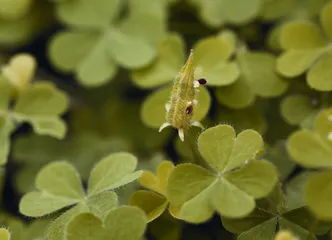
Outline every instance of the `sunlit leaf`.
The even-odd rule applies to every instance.
[[[329,66],[332,62],[332,52],[330,51],[325,53],[318,59],[316,64],[309,70],[307,77],[307,82],[311,88],[321,91],[331,91],[332,89],[332,81],[330,80],[332,75],[332,71],[328,68],[325,66]]]
[[[0,228],[0,239],[3,240],[10,240],[10,234],[8,230],[4,228]]]
[[[332,212],[329,207],[331,202],[332,196],[331,181],[332,183],[332,174],[330,170],[326,172],[318,173],[314,173],[308,178],[308,182],[305,187],[305,200],[308,205],[309,209],[313,211],[318,218],[322,220],[332,220]]]
[[[328,36],[331,41],[332,39],[332,32],[331,28],[332,20],[331,13],[332,15],[332,6],[331,2],[328,2],[324,7],[322,10],[321,15],[321,24],[324,30],[326,35]]]
[[[150,65],[144,68],[136,70],[132,73],[132,78],[135,84],[136,84],[140,87],[146,88],[155,87],[163,84],[169,82],[176,77],[176,75],[181,68],[183,64],[184,60],[184,43],[182,39],[179,35],[171,35],[166,38],[159,44],[158,51],[157,59]]]
[[[308,49],[324,47],[326,43],[320,30],[318,26],[308,21],[297,21],[286,24],[282,29],[280,35],[280,40],[281,46],[285,49]]]
[[[102,160],[92,169],[91,174],[89,179],[88,190],[88,195],[93,195],[103,191],[108,190],[114,189],[131,182],[137,179],[142,173],[142,171],[138,171],[134,172],[137,164],[137,159],[132,155],[128,153],[117,153],[109,155]]]
[[[234,129],[228,125],[220,125],[209,129],[205,131],[199,136],[198,143],[198,147],[201,153],[204,158],[212,167],[216,169],[220,172],[224,172],[239,166],[243,164],[247,161],[251,160],[255,158],[257,153],[259,153],[263,147],[263,141],[261,136],[256,132],[252,130],[246,130],[242,132],[236,137]]]
[[[232,50],[230,46],[221,38],[213,37],[209,37],[211,38],[206,38],[200,41],[195,45],[194,50],[195,74],[195,78],[198,79],[202,78],[207,79],[207,84],[213,86],[221,86],[228,85],[232,83],[239,77],[240,73],[239,69],[236,63],[228,61],[232,54]]]
[[[13,110],[14,112],[14,116],[18,121],[23,122],[30,122],[36,132],[42,135],[50,135],[57,138],[63,138],[66,132],[66,126],[64,122],[60,119],[59,115],[63,114],[68,106],[68,99],[66,95],[61,91],[56,89],[54,85],[49,83],[37,83],[28,88],[24,89],[19,96]]]
[[[70,25],[80,27],[92,27],[102,28],[108,26],[108,24],[116,18],[121,8],[121,1],[117,0],[110,2],[106,0],[98,0],[93,4],[88,0],[72,0],[58,3],[56,8],[57,12],[57,17],[63,22]]]
[[[166,208],[168,204],[167,198],[157,193],[156,193],[149,191],[143,190],[142,190],[135,192],[131,197],[129,203],[130,205],[138,207],[143,210],[146,214],[149,220],[150,221],[151,221],[157,218],[163,213]]]
[[[105,239],[124,240],[140,239],[144,233],[147,221],[146,217],[143,211],[137,208],[138,207],[123,206],[112,211],[108,214],[103,223],[100,219],[89,213],[84,213],[77,216],[72,220],[68,226],[67,231],[67,236],[68,240],[73,240],[77,239],[86,240],[101,240]]]

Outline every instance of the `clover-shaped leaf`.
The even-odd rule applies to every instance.
[[[199,0],[195,1],[192,1],[194,5],[196,5],[199,10],[199,14],[202,20],[207,24],[214,27],[218,27],[223,24],[228,23],[239,24],[243,24],[247,23],[253,19],[257,16],[260,10],[262,2],[261,0],[249,0],[244,2],[240,0],[234,0],[236,1],[228,0],[222,0],[210,1]]]
[[[59,117],[68,109],[69,101],[67,95],[56,87],[54,84],[46,82],[40,82],[29,84],[31,82],[36,69],[36,62],[32,55],[25,54],[19,54],[14,56],[10,59],[9,64],[4,66],[2,70],[2,74],[0,80],[0,85],[3,92],[0,101],[0,110],[3,115],[7,115],[11,121],[15,121],[17,123],[27,122],[31,124],[35,132],[41,135],[49,135],[60,139],[63,138],[66,132],[66,127],[65,122]],[[11,100],[14,100],[12,105]]]
[[[332,14],[332,3],[328,2],[323,9],[321,13],[321,25],[325,36],[323,35],[320,27],[312,22],[305,20],[291,22],[287,24],[281,29],[280,36],[280,42],[285,51],[278,59],[277,64],[277,71],[283,75],[289,77],[295,77],[307,72],[306,78],[307,82],[310,87],[320,91],[327,91],[332,90],[332,81],[329,80],[331,73],[330,69],[324,67],[332,62],[332,56],[329,44],[332,40],[331,31],[329,28],[332,22],[332,18],[328,17]]]
[[[40,83],[31,85],[31,87],[22,90],[19,96],[13,109],[13,115],[16,120],[20,122],[29,122],[32,126],[36,133],[43,135],[47,134],[57,138],[63,138],[66,132],[66,126],[63,120],[60,119],[59,115],[63,114],[68,106],[68,99],[66,95],[62,92],[56,89],[54,85],[49,83],[43,82],[45,83]]]
[[[75,217],[70,223],[67,228],[67,239],[70,240],[82,239],[83,240],[103,240],[107,239],[122,240],[139,240],[143,235],[145,231],[147,220],[145,215],[143,211],[136,207],[130,206],[123,206],[111,211],[110,211],[106,218],[102,221],[91,213],[83,213]]]
[[[274,70],[276,62],[276,58],[271,54],[263,52],[251,52],[244,50],[238,50],[237,57],[237,62],[239,66],[241,74],[238,80],[234,83],[228,86],[218,88],[216,92],[217,100],[221,103],[231,108],[238,109],[244,108],[250,106],[254,101],[256,96],[267,98],[276,97],[284,93],[288,87],[288,82],[277,74]]]
[[[149,171],[144,171],[140,178],[139,178],[141,185],[155,192],[144,190],[140,190],[136,192],[132,195],[130,199],[129,204],[140,208],[146,212],[149,222],[159,217],[165,210],[169,204],[169,202],[166,196],[166,187],[169,175],[174,168],[173,163],[168,161],[164,161],[158,166],[156,175]],[[169,210],[171,214],[176,215],[176,213],[172,210],[177,210],[171,206],[170,206]]]
[[[27,87],[28,85],[32,80],[36,70],[37,64],[37,63],[34,57],[28,54],[21,53],[23,54],[18,54],[12,57],[7,65],[3,66],[2,69],[2,73],[10,82],[17,90],[21,90]]]
[[[149,127],[154,128],[159,128],[165,121],[165,105],[169,99],[170,93],[172,89],[172,86],[166,86],[160,89],[159,89],[148,96],[144,102],[141,108],[141,118],[144,124]],[[193,120],[198,121],[202,120],[207,114],[209,110],[211,102],[211,98],[209,93],[207,89],[201,86],[199,93],[198,91],[196,99],[198,103],[194,110]]]
[[[257,202],[257,206],[251,214],[244,218],[240,219],[222,218],[223,226],[229,231],[239,235],[238,238],[242,240],[257,239],[268,240],[272,239],[277,229],[281,231],[287,230],[292,232],[301,239],[307,239],[314,240],[318,238],[313,234],[322,235],[329,231],[331,227],[331,222],[320,221],[316,226],[315,224],[316,218],[304,207],[299,208],[289,211],[287,211],[285,207],[285,197],[281,190],[281,186],[279,183],[268,197],[260,200]],[[311,227],[315,225],[315,229]]]
[[[32,40],[41,32],[47,29],[50,25],[54,19],[52,12],[52,8],[49,3],[42,1],[34,1],[27,4],[30,5],[23,8],[29,7],[26,9],[20,9],[18,3],[15,3],[15,1],[9,1],[5,1],[10,4],[15,4],[11,8],[15,11],[19,10],[22,15],[18,16],[17,13],[15,18],[0,18],[0,42],[1,46],[11,49],[17,48],[29,43]],[[6,4],[1,1],[2,11],[4,10]],[[15,0],[18,1],[32,1],[30,0]]]
[[[9,239],[16,240],[33,240],[42,239],[44,236],[44,232],[47,227],[48,223],[49,225],[49,220],[42,219],[38,220],[35,220],[27,224],[25,222],[18,218],[10,216],[5,216],[2,223],[3,225],[7,226],[11,234],[11,238]],[[0,239],[2,239],[1,236]]]
[[[59,210],[65,207],[80,203],[84,203],[87,199],[91,201],[91,197],[98,197],[105,191],[111,190],[119,187],[133,181],[140,176],[141,171],[137,171],[133,173],[136,167],[137,161],[135,157],[128,153],[123,152],[112,154],[100,161],[92,170],[89,180],[87,197],[84,191],[81,183],[79,175],[73,166],[66,162],[54,162],[47,165],[38,173],[35,184],[38,191],[30,192],[23,196],[20,203],[20,212],[28,216],[36,217],[45,215]]]
[[[118,200],[117,196],[114,192],[110,191],[106,191],[88,198],[86,202],[82,202],[78,204],[74,207],[64,213],[54,221],[52,223],[48,228],[46,233],[49,240],[66,240],[67,236],[66,229],[67,231],[67,226],[70,222],[73,219],[77,216],[84,213],[90,213],[97,217],[101,220],[104,220],[110,211],[114,209],[118,206]]]
[[[332,111],[330,108],[319,113],[315,121],[313,130],[301,130],[297,131],[290,136],[288,142],[288,150],[294,161],[308,168],[324,168],[328,170],[320,173],[314,173],[309,177],[307,182],[305,185],[305,201],[310,209],[321,219],[332,219],[332,211],[327,207],[331,201],[331,195],[332,191],[331,187],[332,175],[331,169],[332,149],[331,139],[332,123],[331,119]],[[316,191],[318,187],[320,191]]]
[[[167,188],[167,196],[171,204],[180,208],[179,213],[179,218],[195,223],[203,222],[210,218],[216,209],[223,216],[234,218],[243,217],[249,214],[255,207],[255,199],[264,197],[272,190],[277,180],[277,173],[275,168],[272,164],[265,161],[254,160],[261,151],[263,147],[263,141],[260,135],[256,132],[252,130],[246,130],[242,132],[236,137],[234,129],[228,125],[219,125],[203,132],[198,139],[198,143],[199,151],[214,171],[211,172],[199,166],[191,164],[181,164],[174,168],[170,176]]]
[[[133,71],[132,76],[134,83],[140,87],[145,88],[155,87],[171,81],[176,75],[183,64],[185,58],[184,53],[184,43],[182,39],[179,35],[174,34],[167,37],[161,41],[158,47],[158,52],[156,60],[150,65],[144,68]]]
[[[138,178],[142,173],[142,171],[138,171],[134,172],[137,165],[137,159],[133,155],[126,153],[115,153],[117,154],[112,154],[107,157],[103,159],[92,169],[89,180],[88,185],[88,194],[93,195],[101,192],[106,190],[113,189],[117,188],[131,182]]]
[[[129,15],[124,19],[119,20],[120,13],[124,6],[123,1],[112,1],[98,0],[95,4],[85,0],[72,0],[58,3],[57,10],[57,14],[60,19],[68,25],[72,29],[61,32],[54,37],[50,43],[49,50],[49,56],[55,67],[64,72],[75,72],[78,80],[82,84],[90,87],[103,85],[112,79],[117,72],[118,65],[126,68],[135,69],[147,66],[155,57],[156,53],[156,44],[164,34],[165,28],[162,26],[165,20],[163,16],[164,7],[161,2],[146,0],[142,4],[149,6],[149,11],[143,12],[137,4],[133,1],[129,1]],[[146,23],[150,23],[151,27],[139,33],[137,31],[137,23],[142,20]],[[77,44],[78,41],[83,44]]]
[[[330,134],[332,130],[332,109],[328,109],[320,112],[317,116],[314,123],[314,130],[312,131],[304,129],[295,132],[289,137],[287,146],[290,154],[294,161],[308,168],[328,168],[332,167],[332,147],[331,136]]]
[[[302,127],[309,127],[311,126],[315,116],[316,116],[319,111],[316,104],[315,103],[315,99],[313,99],[308,96],[301,94],[294,94],[284,98],[281,103],[280,110],[281,108],[281,114],[283,118],[284,118],[286,122],[292,125],[299,125]]]
[[[213,86],[222,86],[229,85],[237,80],[240,74],[239,68],[235,62],[230,61],[232,54],[232,47],[224,39],[217,37],[211,37],[203,39],[197,42],[194,48],[195,56],[194,55],[195,69],[195,79],[203,78],[207,79],[207,84]]]

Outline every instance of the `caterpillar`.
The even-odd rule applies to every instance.
[[[172,88],[171,95],[169,101],[165,104],[166,114],[166,122],[161,125],[159,132],[161,132],[165,127],[172,126],[178,130],[178,134],[181,140],[184,141],[184,134],[191,126],[195,126],[203,128],[202,124],[200,122],[192,120],[193,115],[195,107],[197,106],[198,102],[195,98],[198,91],[199,86],[203,85],[207,83],[205,79],[194,80],[194,65],[193,60],[194,52],[192,49],[187,61],[178,74],[175,79],[174,84]]]

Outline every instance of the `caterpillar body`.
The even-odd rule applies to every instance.
[[[166,114],[166,122],[160,127],[159,132],[168,126],[172,126],[178,130],[178,133],[181,140],[184,141],[184,133],[192,126],[204,127],[197,121],[193,121],[192,119],[194,112],[195,107],[198,103],[195,98],[198,91],[198,87],[207,83],[205,79],[194,80],[194,74],[193,51],[192,49],[187,61],[181,69],[179,73],[176,77],[172,90],[171,95],[169,102],[165,104]]]

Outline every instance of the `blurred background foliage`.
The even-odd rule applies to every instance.
[[[302,231],[323,234],[319,239],[332,239],[327,231],[313,231],[309,225],[296,222],[300,218],[312,219],[312,213],[291,213],[306,206],[303,187],[311,174],[305,167],[324,169],[321,176],[310,178],[311,182],[320,181],[328,185],[331,163],[322,162],[311,164],[317,158],[332,159],[331,148],[326,154],[313,139],[317,132],[323,140],[330,139],[331,126],[318,119],[320,112],[331,106],[332,74],[332,2],[327,0],[71,0],[0,0],[0,62],[1,66],[0,87],[0,161],[3,165],[1,172],[1,225],[8,227],[12,233],[12,240],[43,239],[45,227],[54,216],[36,220],[27,219],[18,212],[18,201],[23,194],[33,190],[35,176],[41,168],[52,161],[65,160],[73,164],[86,182],[95,163],[108,154],[121,151],[132,152],[138,159],[138,169],[154,171],[163,160],[170,160],[175,164],[188,162],[204,165],[198,156],[196,142],[200,129],[192,129],[188,141],[180,142],[175,131],[170,128],[158,133],[158,129],[165,120],[164,104],[168,100],[173,80],[186,59],[190,49],[195,51],[195,77],[207,79],[207,86],[200,91],[197,98],[199,102],[193,118],[209,128],[223,122],[232,125],[238,133],[245,129],[254,129],[262,135],[266,145],[262,157],[273,163],[277,167],[282,184],[281,188],[286,194],[286,199],[274,199],[271,206],[261,205],[267,213],[266,219],[241,228],[235,229],[241,223],[224,220],[223,225],[217,216],[203,224],[195,225],[174,220],[167,211],[149,224],[146,239],[168,240],[183,239],[236,239],[235,234],[241,234],[240,239],[255,239],[255,226],[271,220],[271,213],[281,217],[272,224],[296,224],[301,226]],[[121,203],[127,204],[132,193],[141,188],[137,181],[117,190]],[[303,156],[297,151],[313,150],[311,156]],[[313,203],[315,214],[322,214],[321,209]],[[311,194],[308,201],[315,202]],[[280,205],[288,205],[274,211]]]

